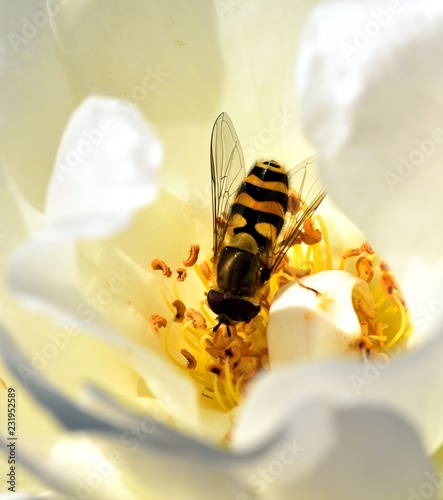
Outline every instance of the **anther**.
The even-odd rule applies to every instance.
[[[380,277],[380,285],[385,292],[389,295],[393,294],[394,289],[398,288],[397,287],[396,283],[392,275],[387,272],[383,272]]]
[[[180,300],[175,300],[172,304],[172,305],[176,310],[176,314],[174,320],[174,322],[178,322],[180,323],[184,320],[185,316],[186,307],[184,303]]]
[[[183,260],[183,265],[186,267],[192,267],[197,261],[200,249],[200,246],[197,244],[193,245],[192,246],[191,244],[188,258],[184,261]]]
[[[177,281],[182,282],[186,279],[187,275],[187,272],[185,268],[179,268],[176,270],[177,274]]]
[[[194,356],[185,349],[181,349],[181,353],[186,359],[188,363],[187,366],[188,369],[195,369],[197,366],[197,362]]]
[[[195,309],[190,308],[185,312],[185,316],[187,320],[191,320],[193,325],[195,329],[199,330],[203,330],[207,328],[206,321],[202,314],[198,311],[193,310]]]
[[[313,222],[312,218],[309,218],[304,221],[303,226],[303,230],[301,234],[301,238],[303,242],[308,245],[313,245],[319,243],[322,239],[322,234],[320,230],[313,227]]]
[[[354,249],[347,250],[342,256],[343,259],[347,259],[353,257],[355,257],[361,255],[361,249],[359,248],[352,248]]]
[[[172,273],[171,269],[167,266],[165,262],[159,259],[155,259],[151,262],[151,266],[153,270],[161,270],[164,276],[169,277],[173,274]]]
[[[365,252],[371,255],[376,253],[375,252],[375,251],[368,242],[364,242],[361,246],[360,248],[362,252]]]
[[[167,326],[167,320],[163,317],[157,314],[154,314],[150,316],[149,321],[150,325],[157,331],[161,328],[163,328]]]
[[[372,267],[372,263],[367,257],[361,256],[357,261],[356,266],[357,274],[359,278],[363,279],[368,282],[372,280],[374,276],[374,272]]]

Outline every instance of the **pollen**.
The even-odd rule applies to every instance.
[[[206,295],[216,282],[216,276],[213,254],[209,254],[199,262],[199,245],[191,245],[188,258],[182,262],[185,268],[177,268],[178,279],[167,282],[160,279],[160,288],[163,299],[171,315],[170,321],[159,315],[152,315],[148,323],[157,331],[161,331],[165,353],[171,361],[192,379],[198,389],[205,407],[228,412],[242,403],[250,383],[259,372],[270,369],[266,334],[270,307],[278,290],[288,282],[297,281],[304,276],[326,270],[343,269],[367,282],[373,298],[370,304],[357,290],[352,294],[353,306],[360,324],[361,335],[349,346],[349,356],[356,356],[364,363],[376,360],[388,361],[393,348],[404,344],[411,332],[411,325],[406,306],[393,274],[368,242],[362,242],[361,247],[345,250],[338,265],[333,266],[330,240],[325,223],[317,214],[306,222],[299,243],[292,246],[276,271],[262,289],[257,300],[261,306],[260,313],[249,322],[227,326],[222,324],[214,331],[217,321],[207,304]],[[161,270],[163,275],[168,276],[170,272],[169,266],[158,258],[152,262],[153,269]],[[201,284],[200,291],[192,284],[193,299],[189,294],[190,279],[197,277]],[[330,305],[330,298],[322,293],[320,302],[326,310]],[[188,273],[187,281],[178,278]]]

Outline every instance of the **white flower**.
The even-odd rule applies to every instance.
[[[252,387],[239,411],[223,415],[203,409],[194,384],[165,359],[163,345],[147,323],[151,313],[165,308],[158,292],[158,280],[146,267],[156,256],[173,265],[184,257],[190,242],[209,241],[209,196],[200,172],[207,163],[208,133],[218,110],[229,110],[239,128],[248,162],[261,155],[276,155],[291,165],[312,153],[296,123],[297,114],[292,87],[296,30],[304,17],[300,7],[229,2],[165,6],[152,2],[136,2],[124,8],[116,2],[55,2],[37,8],[30,2],[10,7],[7,25],[10,72],[3,76],[7,91],[3,103],[4,132],[1,146],[5,163],[26,196],[40,208],[62,129],[72,111],[91,92],[121,97],[119,101],[90,97],[73,115],[58,151],[48,188],[45,219],[28,205],[5,174],[2,199],[6,239],[1,249],[3,266],[13,250],[8,279],[15,294],[41,313],[35,315],[20,307],[2,285],[3,325],[1,351],[9,371],[1,375],[26,403],[20,406],[20,462],[31,472],[26,489],[33,494],[47,487],[75,498],[284,498],[397,499],[435,496],[440,480],[439,470],[432,472],[426,456],[438,449],[443,439],[440,417],[441,341],[437,336],[424,340],[415,351],[384,364],[365,364],[335,359],[267,372]],[[308,135],[319,152],[323,176],[328,190],[375,243],[394,268],[411,307],[417,307],[417,295],[430,298],[439,287],[423,252],[432,241],[431,257],[439,264],[439,232],[430,232],[429,209],[439,208],[437,175],[416,176],[423,190],[402,181],[409,191],[379,196],[380,183],[370,183],[374,172],[389,168],[400,150],[394,141],[421,120],[404,121],[424,91],[399,102],[396,75],[387,71],[404,49],[401,69],[422,61],[419,82],[428,91],[439,88],[429,68],[436,70],[440,16],[428,17],[437,4],[425,2],[417,11],[428,28],[418,36],[410,26],[408,10],[385,14],[382,5],[330,1],[313,13],[304,36],[298,73],[302,113]],[[359,63],[351,67],[339,44],[352,42],[358,22],[383,23],[376,39],[361,50]],[[125,101],[135,101],[164,143],[165,158],[155,202],[152,178],[161,160],[161,149],[154,133]],[[345,329],[338,315],[340,294],[335,307],[327,308],[333,318],[322,317],[324,328],[357,336],[357,324]],[[36,429],[23,414],[30,403],[24,389],[39,403],[35,411],[46,441],[35,444]],[[231,427],[235,419],[229,452],[212,443]],[[423,109],[436,118],[436,95],[431,91]],[[277,312],[288,296],[284,291],[273,306]],[[40,173],[34,183],[29,180],[30,164]],[[412,245],[404,243],[413,219]],[[61,320],[62,330],[42,310]],[[395,97],[400,105],[387,107],[386,102]],[[437,146],[430,167],[437,169]],[[99,301],[91,308],[84,296]],[[49,83],[37,88],[35,80]],[[429,227],[423,235],[417,227]]]

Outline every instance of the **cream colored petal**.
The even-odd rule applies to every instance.
[[[71,434],[67,434],[66,446],[62,442],[60,451],[66,450],[90,453],[86,460],[73,460],[75,466],[80,467],[80,477],[69,467],[60,468],[59,461],[44,461],[29,452],[29,448],[23,447],[20,459],[27,468],[56,490],[73,495],[80,478],[93,489],[94,478],[98,483],[97,488],[108,488],[105,479],[109,477],[115,482],[119,476],[124,478],[124,485],[138,497],[150,494],[154,498],[164,496],[186,498],[230,498],[242,492],[241,487],[245,483],[226,454],[199,441],[180,434],[154,418],[133,413],[121,407],[96,389],[96,397],[100,397],[110,408],[107,412],[94,413],[72,402],[41,376],[24,386],[33,396],[42,405],[69,430],[88,434],[96,450],[86,442],[80,442]],[[5,332],[1,331],[2,354],[13,374],[18,375],[17,365],[28,366],[28,362],[18,351]],[[103,498],[122,498],[119,496],[108,496]],[[92,471],[96,472],[93,480]]]
[[[31,202],[41,210],[44,205],[44,198],[49,178],[62,132],[67,119],[82,97],[78,89],[70,80],[53,35],[46,6],[44,1],[25,0],[20,2],[10,2],[3,0],[0,7],[2,14],[0,21],[0,51],[2,55],[0,66],[0,84],[2,91],[2,97],[0,105],[0,146],[2,157],[22,192]],[[48,2],[54,5],[61,5],[57,2]]]
[[[76,311],[75,315],[87,316],[83,310],[78,283],[74,243],[76,239],[103,236],[116,231],[129,223],[132,214],[135,210],[152,201],[155,192],[153,174],[160,160],[160,146],[140,117],[133,111],[123,119],[118,120],[113,113],[113,100],[90,98],[79,108],[66,132],[58,160],[64,168],[55,169],[47,198],[48,220],[49,224],[35,234],[16,251],[9,267],[9,278],[12,289],[31,303],[46,302],[49,308],[56,305]],[[82,156],[78,165],[69,165],[65,156],[70,153],[72,146],[79,155],[83,140],[89,147],[89,153]],[[84,138],[79,142],[75,139],[94,129],[100,123],[102,136],[95,146]]]
[[[315,12],[306,29],[299,67],[299,87],[303,104],[303,117],[307,132],[319,151],[324,182],[332,197],[360,226],[393,268],[406,298],[415,327],[414,339],[419,346],[426,339],[427,343],[407,358],[399,358],[386,369],[377,366],[371,374],[358,373],[353,379],[358,390],[400,406],[418,425],[430,450],[440,447],[443,440],[441,417],[443,404],[440,397],[443,380],[440,370],[443,347],[440,339],[442,298],[440,291],[443,274],[441,227],[442,220],[441,175],[442,156],[441,101],[440,89],[443,78],[441,69],[443,10],[439,2],[429,1],[391,5],[389,11],[386,6],[366,2],[345,4],[330,2]],[[430,332],[437,332],[436,338],[428,339]]]
[[[120,0],[87,0],[75,3],[64,2],[57,16],[50,19],[60,51],[73,81],[87,93],[96,92],[107,95],[113,95],[128,99],[149,111],[150,116],[169,124],[179,119],[186,121],[204,116],[209,117],[215,111],[210,109],[219,96],[219,90],[223,81],[220,54],[215,28],[216,14],[212,4],[202,4],[194,1],[184,4],[171,1],[161,2],[135,1],[128,7],[128,3]]]
[[[72,321],[58,323],[51,317],[28,310],[15,300],[3,279],[0,285],[0,310],[2,324],[7,327],[26,352],[31,361],[33,370],[25,378],[32,377],[42,371],[60,382],[68,394],[77,394],[83,378],[94,380],[118,392],[126,390],[135,385],[133,371],[119,359],[119,354],[87,335]],[[0,226],[3,230],[0,248],[0,259],[3,278],[6,274],[5,269],[6,263],[18,244],[42,227],[45,220],[44,216],[33,209],[24,199],[16,186],[3,167],[1,167],[0,198],[1,207],[0,214]],[[37,409],[33,408],[32,411],[24,410],[20,418],[21,431],[24,438],[35,433],[35,426],[40,425],[42,436],[47,431],[43,421],[37,417]],[[14,383],[4,370],[0,368],[0,375],[9,386]],[[25,409],[24,400],[22,404]]]
[[[442,200],[443,129],[441,125],[441,91],[443,72],[439,63],[443,56],[443,10],[440,2],[428,1],[415,3],[377,4],[370,2],[347,3],[329,2],[314,12],[306,27],[298,68],[300,97],[305,128],[319,154],[322,178],[331,197],[358,225],[394,270],[413,314],[419,314],[420,308],[428,306],[432,300],[439,299],[443,270],[441,230],[443,209]],[[429,331],[438,326],[435,322],[427,324]]]
[[[344,500],[388,500],[414,498],[409,496],[420,490],[433,472],[419,439],[411,425],[394,412],[373,405],[355,406],[349,401],[332,398],[319,400],[311,399],[297,405],[286,419],[272,446],[249,468],[248,481],[256,493],[270,499],[277,498],[285,500],[296,498],[315,500],[337,499]]]
[[[318,499],[328,498],[393,500],[404,498],[405,492],[420,491],[424,482],[434,477],[419,440],[411,426],[394,412],[375,405],[354,405],[351,400],[335,396],[319,399],[309,397],[292,406],[290,419],[286,411],[280,413],[283,424],[265,439],[251,442],[249,448],[235,453],[226,453],[179,434],[155,419],[143,417],[122,408],[99,390],[93,388],[91,395],[114,411],[93,412],[71,402],[42,377],[27,384],[27,390],[69,429],[83,432],[92,441],[80,441],[68,435],[61,449],[88,453],[87,459],[78,461],[86,475],[71,477],[72,468],[64,467],[55,475],[55,463],[39,460],[23,449],[21,459],[31,470],[56,489],[71,494],[82,478],[92,488],[92,471],[98,488],[106,488],[105,479],[110,478],[110,485],[120,476],[135,496],[158,495],[185,498],[228,498],[245,499],[253,497],[290,499],[295,497]],[[2,332],[3,355],[11,370],[17,374],[17,364],[28,365],[6,334]],[[267,411],[259,416],[263,419],[277,409],[269,406]]]
[[[344,271],[326,271],[302,278],[301,283],[314,290],[306,289],[294,282],[282,288],[277,294],[272,303],[267,333],[270,367],[275,368],[283,366],[290,366],[300,362],[326,359],[342,355],[350,352],[356,339],[361,336],[361,328],[352,303],[352,293],[356,289],[364,296],[369,305],[374,303],[366,282]],[[317,296],[313,290],[320,292]]]
[[[135,210],[152,202],[155,196],[155,173],[162,161],[162,146],[148,125],[135,109],[128,109],[124,115],[118,111],[118,101],[99,97],[88,97],[73,114],[67,125],[57,156],[54,170],[48,190],[46,204],[46,213],[50,224],[70,221],[72,230],[78,218],[88,220],[93,213],[97,220],[92,219],[92,235],[87,229],[85,222],[78,229],[83,237],[90,236],[101,236],[127,225],[127,219]],[[106,216],[115,222],[109,229],[106,225]],[[102,231],[97,223],[98,218],[104,219]]]
[[[275,156],[290,167],[312,154],[312,147],[308,145],[301,132],[292,83],[295,56],[300,29],[307,14],[316,1],[293,4],[281,1],[276,4],[257,3],[253,1],[202,3],[196,0],[182,4],[171,1],[135,2],[129,10],[122,0],[90,0],[62,5],[60,14],[51,20],[63,56],[74,80],[86,91],[115,95],[133,102],[141,108],[164,142],[166,151],[165,166],[161,173],[162,186],[188,202],[197,213],[204,209],[210,212],[209,144],[210,132],[216,116],[223,110],[231,114],[244,148],[247,166],[259,157]],[[266,26],[265,35],[257,28]]]
[[[129,222],[133,211],[152,200],[154,189],[152,171],[160,161],[158,144],[133,110],[125,119],[116,124],[117,136],[109,140],[103,139],[77,167],[58,176],[59,172],[55,171],[48,197],[49,224],[35,233],[14,252],[8,271],[11,289],[20,300],[39,311],[44,311],[62,321],[65,329],[55,335],[61,342],[69,343],[71,336],[70,329],[77,333],[79,329],[91,332],[112,346],[122,350],[120,356],[126,364],[136,369],[154,394],[161,398],[171,398],[181,411],[176,411],[177,423],[198,433],[196,396],[194,386],[167,361],[148,351],[110,326],[98,309],[89,305],[82,292],[77,269],[76,241],[80,239],[108,235]],[[79,110],[65,136],[74,138],[95,127],[96,120],[106,120],[112,101],[101,99],[91,99]],[[113,297],[109,290],[113,271],[122,271],[118,269],[109,269],[109,279],[99,291],[107,294],[106,299]],[[94,186],[95,192],[87,191]]]

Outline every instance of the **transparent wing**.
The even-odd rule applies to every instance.
[[[288,207],[285,224],[281,232],[281,235],[270,258],[270,270],[271,274],[278,268],[290,247],[294,245],[299,237],[306,219],[312,217],[315,211],[325,197],[326,193],[316,180],[308,183],[307,178],[309,167],[315,160],[315,156],[312,156],[296,167],[291,175],[291,184],[296,189],[295,194],[295,199],[290,200],[292,206]]]
[[[238,137],[231,120],[226,113],[221,113],[215,121],[212,132],[210,150],[212,206],[213,214],[213,245],[214,257],[218,254],[220,247],[225,235],[228,221],[228,212],[231,198],[235,195],[237,188],[241,181],[246,176],[243,154]]]

